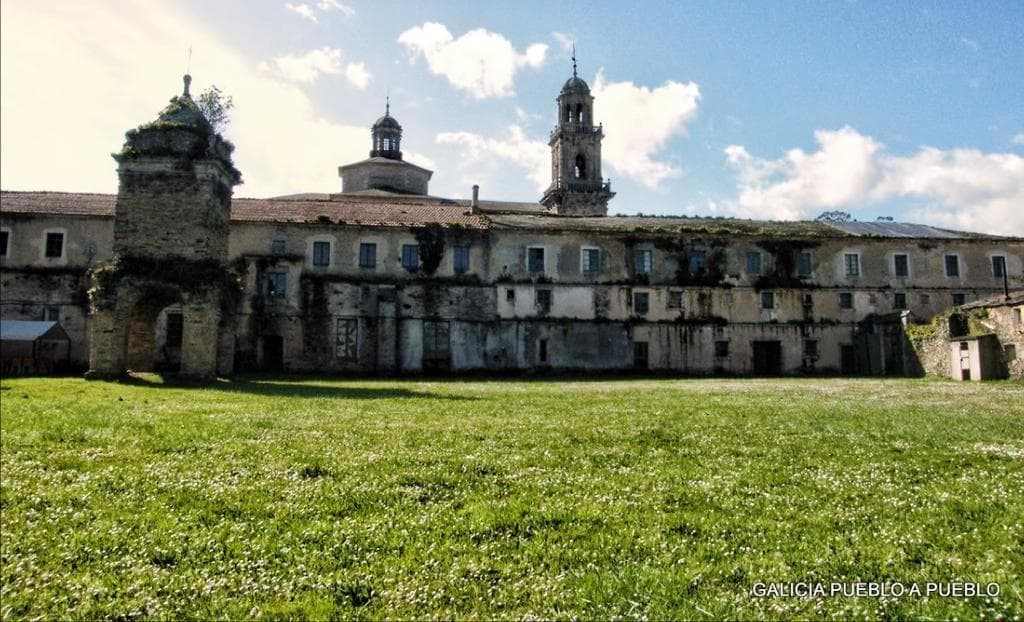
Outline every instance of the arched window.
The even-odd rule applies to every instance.
[[[584,108],[582,104],[577,104],[576,109],[576,123],[583,123],[584,112]]]
[[[571,121],[572,113],[571,105],[566,104],[565,109],[564,121],[567,122],[567,123]]]
[[[384,138],[383,141],[383,148],[385,151],[390,150],[390,139],[388,138]]]
[[[577,154],[575,161],[575,177],[578,179],[586,179],[586,160],[583,154]]]

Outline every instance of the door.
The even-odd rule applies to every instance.
[[[265,335],[263,338],[263,368],[268,371],[281,371],[283,368],[283,337],[275,335]]]
[[[649,346],[648,342],[639,341],[634,343],[634,369],[641,370],[647,370],[649,367]]]
[[[450,371],[450,338],[449,321],[423,321],[423,371]]]
[[[753,341],[753,370],[755,375],[766,376],[781,375],[782,371],[782,353],[780,341]]]
[[[844,375],[854,375],[857,373],[856,352],[854,346],[846,344],[841,346],[840,354],[841,356],[841,373]]]

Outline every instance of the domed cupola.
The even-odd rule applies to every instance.
[[[402,132],[402,127],[396,119],[390,116],[389,98],[386,102],[385,115],[377,119],[371,128],[372,138],[372,149],[369,157],[379,157],[396,160],[402,160],[402,154],[400,148],[400,144]]]

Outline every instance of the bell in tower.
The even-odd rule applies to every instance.
[[[549,143],[552,155],[552,182],[541,200],[549,212],[556,215],[581,216],[607,216],[607,203],[614,194],[610,189],[610,182],[603,179],[601,171],[601,142],[603,138],[603,127],[593,125],[593,98],[586,82],[578,77],[574,51],[573,56],[573,75],[564,85],[557,99],[558,112],[556,128],[551,132]]]

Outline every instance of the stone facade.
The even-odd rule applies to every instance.
[[[371,159],[341,168],[344,192],[263,199],[231,198],[238,175],[231,164],[229,147],[195,116],[186,91],[153,123],[131,133],[118,161],[121,184],[118,196],[3,192],[0,219],[7,243],[0,256],[0,312],[4,319],[40,319],[58,313],[73,342],[73,357],[99,376],[159,368],[201,377],[247,369],[389,374],[479,371],[493,373],[575,370],[595,373],[638,369],[677,374],[915,374],[926,368],[908,341],[903,327],[1003,291],[1002,269],[1011,288],[1024,289],[1024,240],[897,223],[764,222],[721,219],[604,216],[611,193],[600,173],[600,127],[590,133],[566,131],[570,124],[592,127],[590,91],[574,76],[559,97],[559,122],[552,139],[553,183],[539,204],[447,199],[426,195],[430,172],[400,160],[400,126],[388,113],[373,125]],[[563,175],[578,155],[585,186],[570,186]],[[425,175],[396,181],[385,172],[396,168]]]

